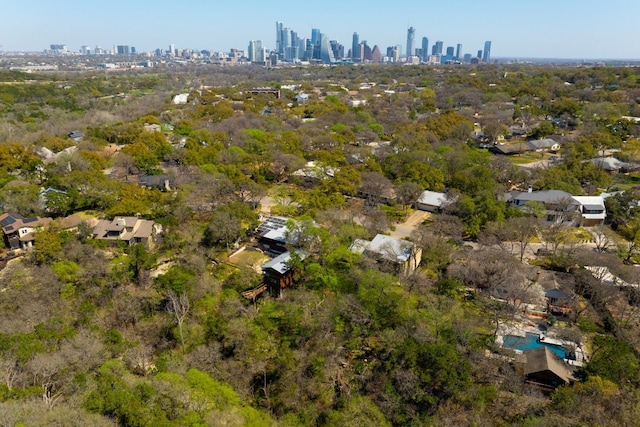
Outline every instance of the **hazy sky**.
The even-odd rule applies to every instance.
[[[262,40],[266,48],[275,48],[275,22],[280,21],[303,37],[310,37],[312,28],[318,28],[331,39],[339,40],[348,50],[354,30],[371,46],[378,44],[384,53],[387,46],[399,44],[405,49],[407,28],[412,25],[416,30],[416,47],[420,46],[422,36],[428,36],[430,45],[441,39],[446,47],[462,43],[464,53],[473,53],[482,48],[485,40],[492,40],[492,57],[537,57],[601,59],[617,58],[640,59],[640,0],[482,0],[443,0],[436,2],[425,0],[328,0],[311,2],[286,0],[184,0],[180,1],[120,0],[15,0],[5,2],[0,8],[0,43],[5,51],[41,51],[51,44],[66,44],[70,50],[78,51],[81,45],[100,46],[108,50],[119,43],[135,46],[138,52],[166,48],[172,43],[177,47],[228,51],[232,47],[246,49],[249,39]]]

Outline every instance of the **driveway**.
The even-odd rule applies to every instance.
[[[409,237],[415,229],[427,219],[432,215],[428,212],[419,210],[415,210],[403,223],[399,223],[395,225],[395,230],[391,231],[390,234],[392,237],[401,238],[405,238]]]

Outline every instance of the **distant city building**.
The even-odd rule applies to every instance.
[[[360,62],[361,58],[359,55],[360,55],[360,47],[359,36],[357,32],[353,32],[352,44],[352,48],[351,53],[352,51],[351,59],[355,62]]]
[[[67,46],[64,44],[51,44],[50,47],[51,51],[52,51],[55,53],[66,53],[67,51]]]
[[[119,55],[124,55],[126,56],[135,55],[135,47],[130,46],[126,45],[118,45],[116,48],[116,54]]]
[[[414,49],[415,34],[415,30],[414,27],[410,27],[407,31],[407,39],[406,52],[406,56],[407,58],[411,57],[415,54]]]
[[[329,42],[328,38],[323,34],[321,34],[320,43],[320,58],[324,63],[331,64],[336,62],[335,57],[331,48]]]
[[[482,58],[482,61],[485,63],[490,63],[491,57],[491,41],[486,41],[484,45],[484,50]]]
[[[337,41],[335,40],[330,40],[330,46],[336,60],[340,60],[344,58],[344,46]]]
[[[367,44],[367,41],[363,41],[361,44],[361,58],[365,61],[371,61],[372,57],[372,51],[371,47]]]
[[[400,48],[397,44],[396,46],[392,46],[387,48],[387,57],[389,62],[399,62],[400,58]]]
[[[251,40],[249,43],[247,55],[250,62],[255,63],[265,63],[265,52],[261,40]]]
[[[422,60],[426,62],[427,58],[429,54],[428,50],[429,44],[429,40],[427,37],[423,37],[422,39],[421,52],[421,56]]]
[[[382,54],[378,46],[376,45],[375,45],[372,50],[371,57],[371,62],[378,63],[382,62]]]
[[[281,22],[276,22],[276,52],[281,55],[284,53],[284,49],[285,47],[283,43],[283,23]]]
[[[442,55],[443,51],[443,41],[436,41],[432,48],[432,55]]]
[[[457,60],[461,60],[462,50],[462,44],[457,44],[456,49],[456,55],[455,55]]]
[[[452,46],[450,46],[446,48],[446,56],[451,57],[455,56],[454,55],[454,47]]]
[[[477,55],[476,57],[480,59],[482,59],[483,55],[483,51],[482,50],[478,50]]]

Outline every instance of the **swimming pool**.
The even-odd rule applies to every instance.
[[[527,333],[525,337],[510,335],[503,336],[503,347],[518,350],[524,351],[544,346],[548,347],[548,348],[564,360],[568,358],[562,346],[545,343],[539,341],[539,334]]]

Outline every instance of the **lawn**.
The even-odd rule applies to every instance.
[[[514,155],[509,157],[509,160],[513,163],[517,165],[527,164],[530,163],[547,159],[552,155],[548,153],[526,152],[526,153]]]
[[[240,268],[247,268],[255,270],[270,259],[269,257],[261,252],[252,250],[246,250],[242,252],[229,258],[229,262]]]

